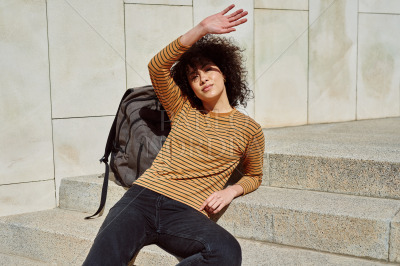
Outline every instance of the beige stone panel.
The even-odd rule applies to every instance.
[[[147,66],[152,57],[171,42],[192,28],[192,7],[184,6],[166,6],[144,5],[126,5],[125,9],[126,19],[126,44],[127,63],[126,61],[128,88],[151,84]]]
[[[361,12],[374,13],[383,13],[400,14],[400,1],[398,0],[359,0],[359,11]]]
[[[0,117],[1,122],[0,131],[0,184],[6,184],[49,179],[53,178],[51,115],[48,54],[46,16],[46,1],[11,1],[1,0],[0,5]]]
[[[354,120],[356,112],[356,79],[357,35],[357,0],[338,0],[334,1],[322,0],[310,0],[309,11],[309,100],[309,123],[318,123]]]
[[[357,99],[357,119],[365,119],[396,116],[400,116],[400,35],[394,33],[398,32],[400,21],[400,16],[394,15],[359,14],[359,33],[358,66]]]
[[[57,199],[60,183],[62,178],[104,173],[104,164],[100,164],[98,160],[103,156],[108,134],[112,124],[114,117],[110,116],[106,117],[92,117],[86,118],[58,119],[53,121],[54,131],[54,150],[55,172],[57,195]]]
[[[212,15],[223,10],[231,4],[235,4],[234,10],[243,9],[250,13],[246,16],[247,22],[237,27],[235,32],[228,34],[222,36],[226,37],[233,37],[234,39],[241,48],[245,49],[244,53],[245,65],[248,71],[248,81],[250,89],[254,92],[255,88],[254,79],[254,5],[253,1],[243,0],[226,1],[200,0],[194,0],[193,2],[194,24],[196,25],[209,15]],[[254,118],[254,99],[248,101],[246,108],[239,108],[240,111]]]
[[[0,216],[4,216],[23,213],[27,212],[31,212],[49,209],[56,207],[55,195],[54,180],[45,180],[47,181],[33,182],[23,183],[7,185],[0,185]]]
[[[182,6],[180,5],[192,6],[192,0],[125,0],[124,2],[127,4],[143,4],[162,5],[175,5]]]
[[[77,117],[107,115],[115,114],[115,110],[126,87],[125,71],[124,28],[123,0],[90,0],[86,1],[72,0],[67,1],[61,0],[48,1],[48,9],[50,60],[53,118]]]
[[[308,0],[255,0],[254,2],[255,8],[259,8],[278,9],[301,10],[308,10]]]
[[[400,212],[397,213],[397,214],[391,222],[390,240],[389,247],[389,261],[394,262],[400,263]]]
[[[291,126],[305,124],[307,123],[307,100],[308,56],[308,36],[307,32],[308,20],[308,12],[304,11],[260,10],[255,10],[255,62],[256,84],[256,93],[255,106],[256,120],[264,127]]]

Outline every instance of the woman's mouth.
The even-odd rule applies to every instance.
[[[203,92],[207,92],[208,91],[212,88],[212,84],[208,85],[206,85],[202,90]]]

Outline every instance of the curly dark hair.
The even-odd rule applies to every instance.
[[[233,40],[213,35],[206,35],[195,43],[189,50],[184,53],[171,69],[171,76],[181,90],[183,95],[186,96],[194,107],[199,109],[203,108],[203,104],[199,98],[195,97],[195,94],[190,85],[187,76],[189,67],[195,70],[198,65],[202,65],[207,62],[211,61],[219,68],[225,77],[226,80],[225,85],[229,102],[232,107],[236,107],[240,104],[246,107],[246,101],[252,97],[252,91],[248,88],[246,79],[247,75],[242,54],[243,50],[234,44]]]

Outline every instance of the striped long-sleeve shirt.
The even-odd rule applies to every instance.
[[[242,159],[244,175],[237,183],[244,188],[244,194],[251,192],[260,186],[262,179],[263,158],[264,150],[264,137],[261,127],[254,120],[233,108],[232,112],[226,113],[202,112],[192,107],[188,99],[182,95],[180,90],[171,77],[170,68],[189,47],[181,45],[178,38],[162,50],[151,60],[148,66],[152,83],[158,98],[167,112],[172,123],[171,130],[161,150],[151,166],[135,183],[195,208],[199,209],[202,204],[212,193],[223,189],[234,170]]]

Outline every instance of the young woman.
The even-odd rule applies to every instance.
[[[87,257],[84,265],[126,265],[139,251],[145,245],[156,244],[165,250],[184,259],[177,265],[241,265],[241,248],[236,239],[227,231],[208,218],[210,215],[218,213],[236,197],[253,191],[261,184],[264,147],[264,138],[260,125],[234,108],[240,104],[245,104],[250,92],[246,85],[244,68],[240,49],[224,38],[207,35],[233,32],[236,26],[246,22],[247,12],[241,10],[228,14],[235,6],[231,5],[221,12],[206,18],[202,22],[160,51],[149,63],[149,71],[156,94],[166,110],[172,123],[171,131],[160,152],[150,168],[140,177],[115,206],[111,209],[102,226]],[[236,184],[226,187],[227,182],[233,171],[240,162],[243,163],[244,175]]]

